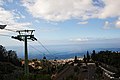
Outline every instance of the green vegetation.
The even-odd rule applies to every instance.
[[[97,53],[96,54],[93,50],[93,53],[91,55],[92,59],[95,61],[101,62],[106,64],[109,65],[113,66],[117,68],[120,68],[120,53],[116,52],[108,51],[101,51]]]
[[[3,80],[16,80],[20,77],[23,76],[23,69],[22,69],[20,60],[17,58],[17,56],[16,52],[11,50],[8,51],[5,49],[6,48],[1,45],[0,46],[0,79]]]
[[[7,62],[0,62],[0,80],[16,80],[23,76],[23,69],[12,64]]]
[[[35,62],[35,68],[34,68],[31,66],[29,66],[30,75],[28,77],[24,75],[24,72],[22,64],[20,60],[21,59],[18,59],[16,52],[11,50],[7,51],[1,44],[0,47],[0,80],[51,80],[52,69],[52,65],[48,60],[44,58],[44,59],[40,61],[42,63],[40,64],[38,63],[36,59],[34,59],[31,61],[29,62]],[[36,68],[38,67],[40,66],[43,68],[41,69]]]
[[[16,52],[11,50],[7,51],[5,48],[5,46],[4,48],[1,44],[0,47],[0,61],[3,62],[9,62],[17,66],[21,66],[21,63],[18,58]]]
[[[18,79],[19,80],[51,80],[51,76],[47,74],[30,74],[29,77],[23,76]]]
[[[115,74],[119,76],[120,76],[120,53],[118,52],[110,51],[106,50],[108,51],[100,51],[96,53],[94,49],[93,52],[91,55],[92,60],[98,63],[95,63],[98,65],[99,62],[99,66],[100,65],[104,67],[110,71],[117,73]]]
[[[86,63],[90,62],[91,57],[88,51],[87,52],[86,56],[85,54],[83,59],[84,63],[88,64]]]
[[[88,50],[87,52],[87,62],[91,61],[90,60],[90,56]]]
[[[92,53],[91,52],[91,56],[87,50],[87,55],[84,55],[83,61],[78,60],[77,57],[76,55],[74,59],[74,60],[75,61],[70,64],[67,62],[64,64],[59,64],[59,66],[56,62],[58,61],[56,59],[55,62],[52,63],[48,60],[47,60],[45,56],[44,56],[42,60],[39,60],[35,59],[28,61],[32,63],[33,64],[29,65],[29,69],[30,73],[29,76],[25,76],[24,73],[23,66],[21,62],[23,60],[18,59],[16,52],[12,50],[7,51],[1,44],[0,47],[0,79],[3,80],[51,80],[51,78],[52,74],[59,73],[63,70],[69,66],[74,67],[72,68],[74,72],[72,75],[66,76],[64,80],[76,80],[78,79],[78,75],[80,72],[80,66],[83,64],[80,64],[84,61],[86,64],[86,66],[90,66],[86,63],[94,62],[96,63],[96,68],[95,75],[94,77],[99,80],[103,79],[102,78],[103,72],[99,67],[100,64],[103,67],[116,73],[117,76],[120,76],[120,54],[119,52],[105,51],[100,51],[96,53],[94,49]],[[88,71],[86,70],[85,70],[86,72]]]
[[[96,74],[95,73],[95,78],[98,80],[102,80],[103,76],[103,70],[101,68],[97,67],[95,72]]]
[[[65,80],[78,80],[78,76],[72,75],[69,76],[65,78],[67,79],[62,79]]]

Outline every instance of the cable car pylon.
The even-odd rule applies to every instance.
[[[38,40],[34,37],[33,32],[36,30],[17,30],[19,31],[15,31],[19,33],[17,36],[13,36],[10,38],[16,39],[20,41],[24,41],[24,45],[25,49],[24,48],[25,54],[24,52],[25,56],[24,54],[25,57],[24,70],[25,75],[28,76],[29,74],[28,60],[28,53],[27,44],[27,40],[37,41]]]

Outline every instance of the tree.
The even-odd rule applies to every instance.
[[[94,49],[91,55],[91,59],[95,61],[96,59],[96,53]]]
[[[83,59],[85,63],[87,63],[86,58],[85,54]]]
[[[89,62],[90,58],[89,52],[87,50],[87,62]]]
[[[9,50],[8,53],[8,61],[17,66],[21,66],[21,64],[19,60],[18,59],[16,52],[12,50]]]
[[[5,48],[5,46],[4,48],[1,44],[0,47],[0,61],[5,61],[7,56],[7,52]]]
[[[44,55],[43,60],[46,60],[46,57]]]
[[[115,52],[114,50],[114,52],[106,50],[107,51],[100,51],[96,54],[94,50],[93,53],[91,55],[92,60],[99,62],[101,62],[108,65],[112,66],[116,68],[120,68],[120,53],[119,52]],[[117,71],[117,70],[116,69],[116,71]]]
[[[76,55],[74,61],[76,64],[78,62],[77,57]]]
[[[11,59],[17,59],[17,55],[15,51],[9,50],[8,53],[8,58]]]

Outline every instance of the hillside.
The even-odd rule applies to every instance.
[[[9,62],[0,62],[0,79],[3,80],[16,80],[22,76],[23,74],[23,69],[20,67],[18,67]]]

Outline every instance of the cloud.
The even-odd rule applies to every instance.
[[[103,28],[106,29],[110,29],[111,23],[109,21],[105,21],[104,26]]]
[[[120,20],[116,21],[116,25],[115,23],[116,27],[116,28],[120,28]]]
[[[0,0],[0,6],[3,5],[3,0]]]
[[[64,0],[66,1],[62,0],[33,0],[35,1],[31,0],[22,0],[23,6],[27,8],[25,9],[36,18],[43,19],[49,21],[63,21],[71,19],[79,19],[86,20],[92,18],[102,18],[115,17],[120,16],[120,9],[119,11],[120,0],[114,0],[116,1],[112,0]]]
[[[74,39],[69,39],[69,41],[76,42],[82,42],[89,41],[89,39],[87,38],[78,38]]]
[[[120,17],[117,19],[120,20]]]
[[[43,27],[39,29],[39,32],[54,32],[60,30],[60,28],[56,27]]]
[[[63,21],[71,19],[88,19],[88,18],[96,16],[97,10],[98,12],[98,7],[96,7],[92,4],[92,0],[64,0],[66,1],[62,0],[33,0],[35,1],[29,0],[22,0],[23,6],[25,6],[28,12],[29,12],[34,16],[32,17],[43,19],[49,21]]]
[[[24,20],[25,17],[21,12],[16,9],[12,10],[12,12],[13,16],[14,14],[14,18],[18,19],[22,19],[23,18]]]
[[[20,17],[21,18],[20,16],[15,16],[19,14],[15,13],[13,12],[15,11],[11,11],[4,9],[1,5],[0,7],[0,24],[3,25],[1,24],[5,24],[8,26],[5,28],[12,29],[16,29],[16,30],[28,28],[26,27],[31,25],[31,23],[27,22],[20,22],[22,23],[18,22],[17,23],[17,19]],[[5,32],[7,32],[3,30],[1,31],[0,32],[0,33]],[[0,4],[2,5],[4,4]]]
[[[103,0],[103,1],[105,5],[103,9],[101,9],[101,10],[98,16],[100,17],[98,18],[102,18],[115,17],[119,17],[120,15],[120,9],[119,8],[120,4],[120,0]]]
[[[14,1],[12,0],[6,0],[11,3]]]
[[[87,24],[88,22],[89,21],[86,21],[82,22],[78,22],[78,24]]]
[[[116,28],[120,28],[120,21],[118,17],[118,20],[112,21],[113,22],[105,21],[104,26],[103,28],[106,29]]]
[[[98,38],[93,37],[89,38],[77,38],[69,39],[68,43],[69,41],[69,43],[80,44],[88,44],[86,45],[91,44],[93,45],[96,44],[100,46],[102,43],[103,45],[112,44],[112,45],[115,44],[120,43],[120,38],[112,37],[114,38],[106,37],[100,37]]]

